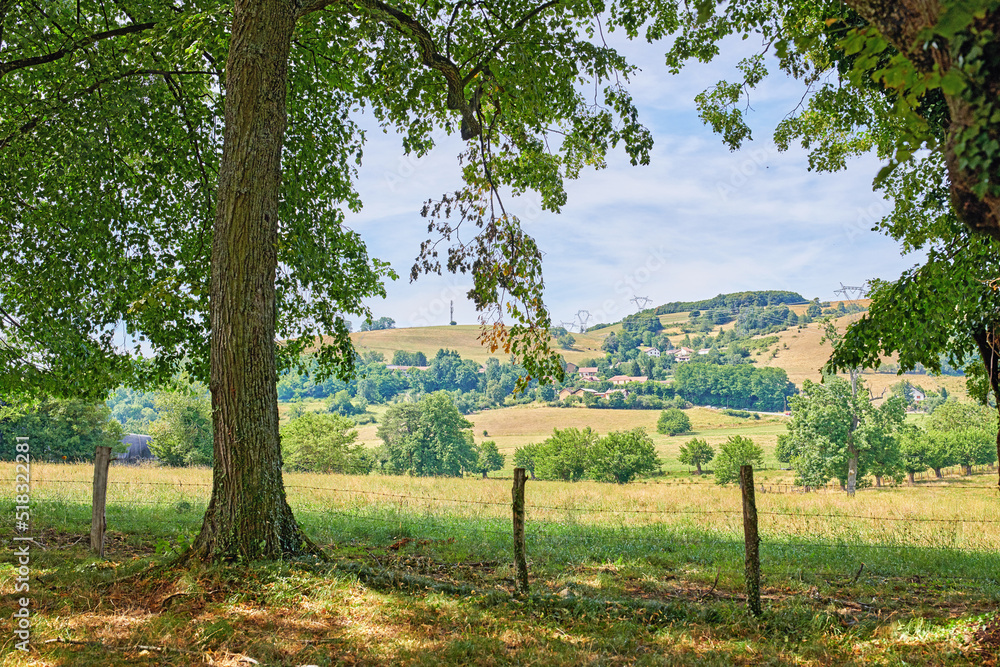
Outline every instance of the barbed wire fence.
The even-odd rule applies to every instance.
[[[964,516],[924,517],[901,514],[768,509],[756,508],[763,582],[789,580],[856,584],[863,571],[868,582],[937,583],[996,586],[1000,583],[1000,549],[967,547],[967,531],[991,531],[1000,519]],[[591,507],[584,504],[533,504],[530,493],[524,506],[524,549],[529,563],[540,570],[585,564],[620,563],[635,557],[696,577],[740,577],[748,543],[740,524],[746,513],[738,503],[726,508],[688,507]],[[459,566],[475,554],[476,562],[511,568],[512,583],[516,532],[511,529],[514,505],[510,500],[476,499],[317,485],[288,484],[289,500],[306,529],[330,541],[387,550],[413,543],[457,542],[451,561]],[[134,480],[108,480],[107,519],[108,529],[127,532],[141,516],[197,518],[207,505],[212,484],[180,480],[163,482]],[[64,526],[79,523],[83,532],[92,483],[83,479],[43,479],[35,486],[32,501],[46,507]],[[945,493],[970,491],[993,495],[995,489],[980,486],[946,489]],[[772,494],[774,486],[765,483],[754,490]]]

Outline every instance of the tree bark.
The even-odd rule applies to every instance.
[[[907,473],[908,477],[908,484],[911,486],[915,485],[915,474],[912,470]]]
[[[996,122],[983,125],[981,120],[990,118],[1000,107],[997,102],[1000,91],[1000,64],[988,53],[975,61],[981,66],[975,80],[983,87],[980,105],[988,108],[978,108],[960,95],[944,95],[950,113],[944,152],[953,205],[957,215],[971,230],[1000,239],[1000,197],[993,191],[980,198],[974,191],[982,175],[964,164],[956,150],[962,140],[962,132],[979,125],[980,136],[985,142],[995,138]],[[944,5],[937,0],[847,0],[847,4],[875,28],[920,71],[926,73],[936,70],[943,76],[954,67],[962,68],[962,60],[954,64],[949,42],[943,39],[928,41],[921,38],[921,31],[937,24]],[[1000,10],[987,13],[964,30],[998,34],[1000,30]]]
[[[847,488],[847,493],[850,497],[855,495],[858,464],[858,452],[854,442],[854,434],[857,428],[859,421],[856,409],[857,381],[859,372],[858,369],[851,369],[850,378],[852,394],[851,408],[852,412],[851,423],[848,438],[848,450],[849,454]]]
[[[702,476],[702,471],[701,467],[700,462],[697,462],[696,465],[697,470],[696,474],[700,476],[701,474]]]
[[[1000,349],[1000,342],[996,338],[996,334],[985,327],[972,335],[979,349],[994,396],[997,402],[998,413],[1000,413]],[[1000,459],[1000,429],[996,437],[996,445],[999,461]],[[1000,486],[1000,466],[998,466],[998,486]]]
[[[275,353],[278,210],[282,150],[287,119],[286,106],[288,58],[296,18],[294,4],[288,0],[235,0],[231,44],[226,66],[225,136],[219,178],[211,260],[210,316],[211,320],[211,387],[214,431],[213,491],[201,531],[187,556],[204,560],[272,559],[316,549],[302,533],[285,498],[278,426]]]

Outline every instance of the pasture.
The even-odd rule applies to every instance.
[[[784,432],[786,418],[782,415],[762,415],[759,421],[726,416],[717,410],[694,408],[685,411],[691,420],[693,429],[691,433],[675,436],[660,435],[655,431],[660,410],[607,410],[578,407],[570,408],[556,408],[534,403],[491,410],[486,410],[465,416],[473,423],[473,432],[477,443],[486,440],[495,440],[500,452],[508,456],[507,467],[499,474],[510,476],[513,467],[511,459],[515,449],[530,443],[540,442],[551,436],[554,429],[591,427],[603,436],[609,432],[642,427],[652,436],[666,472],[689,472],[689,468],[677,462],[678,448],[692,437],[704,438],[715,448],[733,434],[751,437],[764,448],[766,453],[765,464],[770,468],[778,468],[778,463],[772,456],[778,434]],[[359,440],[372,448],[382,443],[377,436],[377,424],[358,426]]]
[[[594,483],[529,482],[527,489],[527,547],[533,595],[519,600],[511,596],[510,480],[285,474],[289,501],[309,535],[325,548],[330,561],[147,569],[150,564],[167,563],[196,533],[210,492],[211,470],[115,466],[111,468],[107,516],[110,535],[105,561],[94,560],[86,549],[92,469],[89,465],[32,465],[32,655],[14,654],[9,636],[0,639],[5,665],[244,664],[302,665],[363,664],[983,664],[994,657],[992,618],[1000,598],[1000,534],[995,530],[997,497],[992,474],[859,492],[853,500],[839,493],[758,493],[765,615],[755,620],[744,614],[742,598],[743,543],[740,491],[686,475],[652,479],[624,486]],[[15,560],[7,555],[0,566],[0,589],[8,605],[13,598]],[[14,479],[13,465],[0,463],[0,473]]]

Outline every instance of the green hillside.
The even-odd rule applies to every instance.
[[[395,351],[422,352],[430,359],[440,348],[455,350],[465,359],[483,362],[490,356],[505,360],[510,356],[502,352],[492,353],[479,342],[480,327],[473,325],[460,325],[391,329],[353,333],[352,339],[358,352],[381,352],[389,363]],[[753,352],[754,364],[759,367],[775,367],[785,369],[790,380],[800,387],[806,378],[818,382],[821,378],[820,370],[828,358],[831,350],[829,344],[823,342],[822,323],[815,322],[802,326],[794,326],[773,334],[778,340]],[[573,363],[604,356],[600,345],[609,335],[623,331],[621,322],[583,334],[572,333],[576,341],[571,349],[559,350],[566,360]],[[679,346],[696,334],[690,327],[690,312],[675,312],[659,315],[664,331],[674,346]],[[965,377],[946,376],[906,375],[907,379],[929,391],[945,387],[950,393],[965,394]],[[896,374],[865,371],[865,380],[876,396],[901,380]],[[842,331],[862,314],[854,313],[833,320]],[[735,326],[735,322],[729,322],[697,334],[716,335]],[[789,306],[789,310],[801,316],[807,308],[808,302]],[[721,295],[715,299],[723,299],[734,295]],[[839,302],[833,302],[835,308]]]

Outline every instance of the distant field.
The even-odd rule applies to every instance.
[[[830,356],[832,349],[829,342],[821,342],[824,334],[820,324],[814,323],[801,329],[793,328],[776,334],[780,340],[771,349],[777,349],[777,355],[773,359],[769,353],[762,353],[757,359],[757,365],[763,367],[775,366],[786,370],[790,380],[800,387],[805,378],[817,382],[822,378],[820,369]],[[928,391],[936,391],[945,386],[950,394],[962,397],[966,395],[965,378],[960,376],[898,375],[865,371],[862,377],[875,396],[890,394],[890,387],[905,379],[914,384],[918,384]],[[862,314],[855,314],[836,319],[839,330],[844,331],[848,324],[860,318]]]
[[[540,442],[550,436],[554,428],[562,429],[591,427],[602,435],[615,431],[644,427],[651,436],[667,471],[679,472],[690,470],[676,461],[680,445],[694,437],[704,438],[715,447],[733,435],[743,435],[752,438],[765,449],[767,467],[774,468],[779,466],[773,454],[778,434],[784,432],[786,417],[763,415],[760,421],[748,420],[726,416],[715,410],[695,408],[686,411],[695,430],[691,433],[672,437],[658,434],[655,429],[660,410],[603,410],[584,408],[553,408],[536,404],[489,410],[466,416],[474,424],[473,431],[477,443],[487,440],[495,440],[501,453],[512,455],[515,449],[530,443]],[[359,440],[372,448],[382,443],[376,433],[378,425],[370,424],[358,427]],[[509,476],[513,467],[512,456],[508,456],[507,466],[500,474]]]
[[[480,327],[475,325],[457,325],[451,326],[417,327],[352,333],[351,337],[355,347],[360,352],[371,351],[383,353],[388,363],[392,362],[393,353],[398,350],[410,352],[423,352],[430,361],[439,349],[456,350],[462,358],[482,362],[491,357],[506,359],[510,356],[500,351],[492,353],[479,342]],[[573,333],[576,342],[572,348],[558,350],[567,361],[576,363],[584,359],[604,355],[599,348],[608,331],[600,330],[593,335]]]

